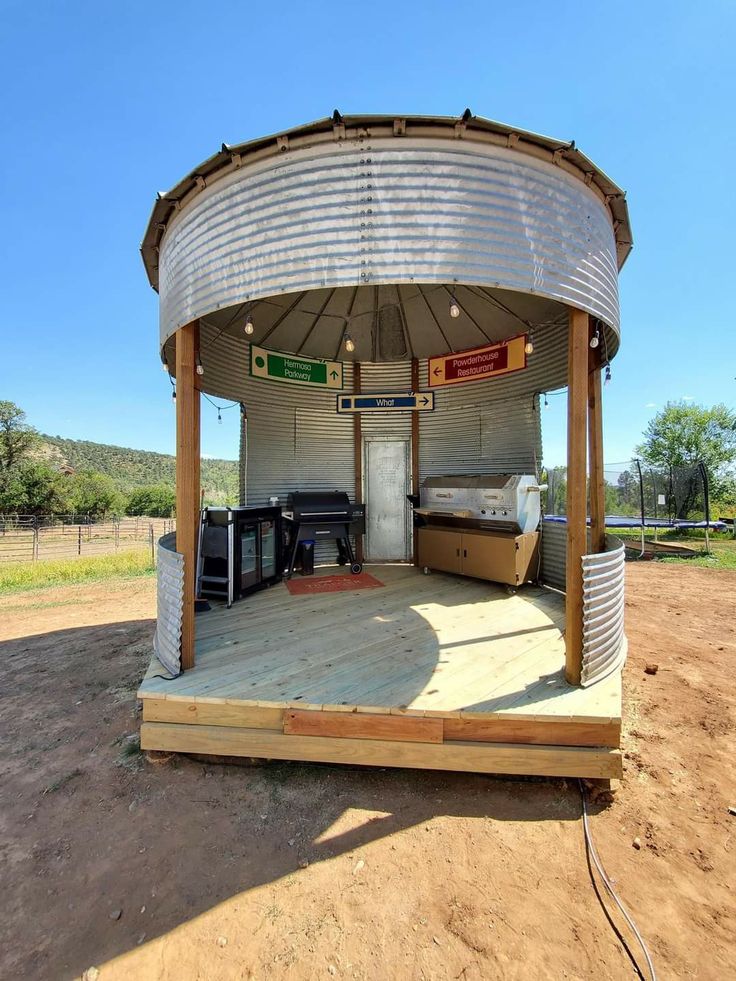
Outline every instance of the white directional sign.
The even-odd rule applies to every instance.
[[[416,392],[414,393],[373,393],[336,396],[337,413],[415,411],[432,411],[434,407],[434,392]]]

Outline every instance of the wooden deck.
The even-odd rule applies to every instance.
[[[138,692],[143,702],[142,746],[146,749],[333,762],[344,762],[486,772],[601,777],[620,777],[621,682],[618,674],[587,689],[569,687],[564,679],[564,598],[553,592],[527,585],[514,594],[486,582],[437,573],[427,576],[409,566],[382,566],[369,569],[385,586],[348,592],[292,596],[283,583],[237,603],[229,610],[219,604],[196,618],[196,667],[170,682],[153,676],[166,673],[155,658]]]

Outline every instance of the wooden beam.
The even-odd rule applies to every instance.
[[[579,722],[572,718],[561,721],[554,718],[529,720],[521,719],[517,720],[490,714],[487,719],[459,717],[442,719],[444,741],[488,742],[605,747],[618,748],[620,744],[621,721],[597,722],[593,723]]]
[[[176,550],[184,556],[183,606],[181,648],[181,668],[185,670],[194,667],[195,651],[195,610],[196,539],[200,492],[200,397],[196,382],[196,355],[198,344],[199,326],[197,321],[178,329],[176,336],[176,499],[177,519]]]
[[[353,713],[286,709],[284,713],[283,733],[292,735],[315,736],[377,740],[381,739],[440,744],[443,740],[443,719],[406,716],[379,715],[364,713]]]
[[[587,421],[589,326],[589,314],[571,307],[569,316],[568,345],[567,483],[566,615],[566,629],[565,634],[566,656],[565,676],[569,684],[578,685],[581,679],[582,659],[583,580],[581,559],[587,549],[587,497],[586,488],[587,466]]]
[[[603,747],[531,746],[486,743],[448,742],[438,744],[388,740],[334,738],[319,736],[299,736],[264,730],[218,726],[144,722],[141,726],[141,749],[146,750],[307,761],[489,773],[598,778],[620,778],[622,774],[621,751]]]
[[[363,464],[362,431],[361,413],[357,412],[353,414],[354,444],[355,502],[361,502],[363,493]],[[353,366],[353,394],[361,394],[361,366],[359,362],[355,362]],[[356,561],[362,565],[364,561],[364,540],[362,535],[357,535],[355,545]]]
[[[420,432],[419,427],[420,423],[418,410],[411,413],[411,456],[412,494],[416,496],[419,492],[419,448]],[[411,365],[411,384],[412,392],[417,392],[419,388],[419,363],[416,358],[412,358]],[[413,564],[418,567],[418,535],[414,531],[412,536],[413,544]]]
[[[590,477],[589,482],[591,526],[591,552],[598,553],[605,551],[605,491],[603,453],[602,396],[600,360],[596,349],[589,348],[588,383],[588,428]]]

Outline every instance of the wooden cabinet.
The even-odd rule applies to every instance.
[[[469,529],[465,530],[445,528],[423,527],[418,530],[418,554],[420,567],[475,577],[516,586],[536,578],[538,559],[538,532],[516,535],[509,533]]]

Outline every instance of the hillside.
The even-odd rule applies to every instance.
[[[42,434],[45,455],[51,463],[61,466],[65,464],[77,471],[82,470],[92,470],[111,476],[120,490],[128,492],[134,488],[160,483],[175,486],[175,457],[171,455],[133,449],[81,440],[74,440]],[[201,463],[201,483],[207,500],[214,502],[238,502],[238,465],[236,461],[217,459],[203,459]]]

